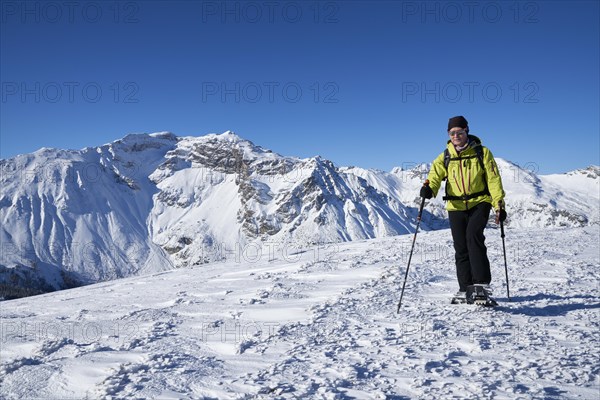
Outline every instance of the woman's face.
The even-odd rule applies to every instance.
[[[468,139],[466,131],[462,128],[458,127],[455,127],[450,129],[449,133],[450,139],[454,146],[461,147],[462,147],[466,144]]]

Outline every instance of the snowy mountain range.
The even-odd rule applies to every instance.
[[[426,164],[407,170],[396,168],[390,172],[338,166],[320,157],[302,159],[278,155],[230,132],[196,137],[178,137],[168,131],[151,134],[133,134],[106,145],[75,151],[44,148],[34,153],[1,160],[0,227],[0,288],[15,295],[32,294],[140,274],[157,272],[231,258],[253,259],[266,251],[286,255],[297,254],[312,245],[385,237],[408,233],[413,230],[419,201],[418,193],[428,169]],[[557,175],[540,175],[504,160],[497,159],[507,194],[508,227],[580,226],[599,224],[600,170],[598,166]],[[427,203],[421,228],[431,230],[447,227],[441,195]]]

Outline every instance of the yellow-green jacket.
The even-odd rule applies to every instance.
[[[444,164],[444,151],[433,161],[428,177],[429,183],[434,195],[437,196],[443,180],[447,178],[446,185],[447,195],[451,197],[461,197],[461,199],[448,200],[446,207],[447,211],[458,211],[470,209],[478,204],[485,202],[491,203],[494,208],[498,209],[499,202],[504,200],[505,194],[497,165],[490,150],[481,144],[480,140],[475,136],[469,135],[469,146],[460,153],[461,160],[451,160],[460,156],[449,139],[446,145],[451,157],[447,170]],[[482,147],[483,153],[483,161],[485,172],[483,171],[475,149],[478,145]],[[485,191],[485,178],[487,182],[489,194],[482,194],[470,199],[465,199],[466,196]]]

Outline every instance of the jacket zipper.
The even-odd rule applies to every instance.
[[[491,167],[492,168],[490,168],[494,175],[495,176],[497,175],[496,170],[496,169],[493,163],[490,163]]]
[[[460,185],[457,178],[456,173],[456,171],[453,171],[453,175],[456,185],[456,187],[459,191],[460,189]]]
[[[463,163],[459,162],[460,168],[460,172],[462,184],[463,193],[466,197],[467,193],[465,185],[463,167]],[[465,199],[465,205],[467,211],[468,209],[468,200]]]
[[[472,184],[471,177],[471,170],[469,167],[468,174],[468,193],[471,193],[471,182]]]

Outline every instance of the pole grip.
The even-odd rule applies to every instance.
[[[500,221],[501,237],[501,238],[505,238],[504,227],[503,221]],[[503,202],[501,199],[498,204],[499,208],[500,212],[501,211],[505,208],[503,206]]]
[[[422,199],[419,210],[417,217],[417,221],[421,221],[422,213],[424,208],[425,200],[426,200],[423,196]]]
[[[421,221],[422,214],[425,202],[425,197],[422,197],[422,198],[419,210],[417,217],[417,221]],[[426,179],[423,185],[424,186],[429,186],[429,184],[430,184],[428,179]]]

